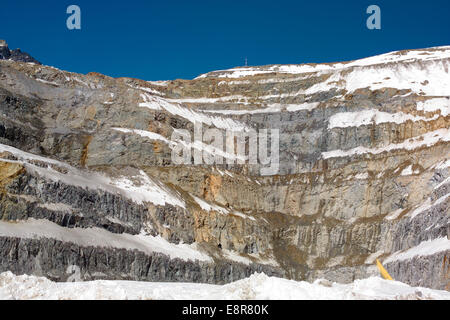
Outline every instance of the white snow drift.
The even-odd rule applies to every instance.
[[[264,274],[254,274],[248,278],[225,285],[216,285],[189,283],[168,283],[125,281],[98,281],[55,283],[45,278],[25,275],[16,276],[10,272],[0,273],[0,299],[153,299],[226,300],[230,299],[243,300],[259,299],[263,300],[270,299],[274,300],[287,299],[305,300],[318,299],[322,300],[337,299],[351,300],[358,299],[441,299],[450,300],[450,292],[417,287],[411,287],[400,282],[384,280],[380,278],[374,277],[362,280],[357,280],[350,284],[341,284],[331,283],[325,280],[318,280],[313,283],[301,282],[273,277],[269,277]]]

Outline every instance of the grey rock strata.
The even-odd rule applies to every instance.
[[[2,223],[26,225],[32,219],[47,220],[67,230],[99,228],[113,234],[159,236],[172,243],[190,244],[215,262],[187,261],[159,253],[150,254],[140,251],[97,246],[85,247],[50,236],[34,238],[26,234],[0,235],[0,270],[41,275],[64,282],[78,269],[82,279],[127,279],[151,281],[185,281],[223,283],[242,278],[256,271],[294,279],[312,281],[320,277],[343,283],[378,274],[374,263],[416,248],[426,241],[444,241],[449,238],[450,144],[448,137],[450,97],[433,78],[446,79],[450,65],[447,47],[402,52],[389,54],[378,63],[365,61],[313,66],[276,66],[252,67],[251,74],[235,77],[234,70],[212,72],[195,79],[153,82],[127,78],[114,79],[97,73],[76,74],[41,65],[24,63],[0,41],[0,195],[0,216]],[[204,119],[203,129],[217,128],[225,132],[227,125],[250,129],[280,129],[279,172],[273,176],[262,175],[259,164],[176,165],[172,161],[172,132],[184,128],[194,136],[194,118]],[[448,246],[432,254],[418,254],[409,259],[391,261],[385,266],[394,278],[409,284],[449,290]],[[179,202],[136,201],[131,194],[143,187],[139,177],[145,177],[153,182],[152,188]],[[397,88],[392,78],[396,74],[408,80]],[[343,117],[348,124],[330,126],[335,117]],[[369,79],[384,74],[390,74],[374,84]],[[296,67],[307,70],[288,73],[284,70]],[[101,185],[95,177],[105,177]],[[416,78],[409,79],[412,69]]]

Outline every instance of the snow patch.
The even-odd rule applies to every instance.
[[[21,163],[29,170],[51,181],[61,181],[66,184],[94,190],[98,189],[115,194],[119,194],[128,198],[139,204],[146,202],[150,202],[156,205],[161,205],[170,204],[185,208],[185,204],[182,199],[166,186],[149,178],[145,172],[141,170],[136,174],[132,176],[125,176],[114,178],[109,177],[99,173],[80,170],[62,162],[28,153],[9,146],[0,144],[0,152],[8,152],[19,158],[18,162],[14,160],[0,159],[1,161],[15,163]],[[63,173],[49,166],[54,165],[64,168],[67,172]],[[35,159],[48,165],[44,167],[31,163]]]
[[[318,102],[314,102],[312,103],[294,104],[288,104],[284,106],[286,106],[286,110],[290,112],[294,112],[302,110],[306,110],[310,111],[318,107],[320,103]]]
[[[423,102],[418,102],[417,105],[417,110],[418,110],[426,112],[435,112],[439,110],[441,114],[441,115],[446,116],[450,114],[450,99],[448,98],[437,98],[433,99],[430,99]]]
[[[414,210],[407,215],[409,215],[411,220],[417,216],[418,215],[442,203],[450,196],[450,193],[449,193],[440,198],[439,198],[433,202],[432,202],[430,198],[427,198],[425,202],[419,206]]]
[[[163,109],[172,114],[184,118],[193,123],[203,123],[209,126],[215,126],[216,128],[234,131],[248,131],[248,128],[243,124],[232,119],[206,115],[189,109],[181,106],[179,103],[171,103],[164,99],[158,97],[150,96],[146,96],[146,100],[138,106],[148,108],[154,110],[159,110]]]
[[[209,212],[214,211],[218,212],[222,214],[228,214],[229,212],[228,210],[222,207],[217,205],[211,204],[193,195],[191,195],[193,198],[202,209]]]
[[[45,84],[51,85],[54,86],[59,86],[59,84],[58,83],[45,80],[38,78],[36,78],[36,80]]]
[[[450,129],[446,128],[433,131],[427,133],[407,140],[401,143],[395,144],[390,144],[386,146],[378,148],[369,148],[360,146],[349,150],[334,150],[322,153],[322,158],[325,159],[341,157],[348,157],[356,155],[369,154],[379,154],[384,152],[388,152],[396,150],[413,150],[422,147],[429,147],[441,141],[444,142],[450,141]]]
[[[179,258],[185,260],[195,260],[212,262],[212,259],[207,255],[198,251],[195,244],[191,245],[181,243],[177,244],[171,243],[159,236],[153,236],[141,234],[137,235],[133,235],[124,233],[120,234],[112,233],[104,229],[98,228],[65,228],[47,220],[41,220],[29,219],[25,221],[17,221],[13,223],[4,221],[0,221],[0,235],[8,237],[17,237],[26,239],[39,238],[50,238],[65,242],[71,242],[81,246],[92,246],[110,248],[120,248],[130,250],[136,249],[145,253],[150,254],[156,252],[162,253],[168,255],[172,259]]]
[[[415,175],[420,173],[420,170],[414,170],[413,172],[412,167],[412,165],[409,165],[409,166],[402,170],[401,175],[402,176],[409,176],[414,174]]]
[[[227,215],[230,214],[241,217],[241,218],[245,219],[249,219],[253,221],[257,221],[254,217],[246,215],[238,211],[234,210],[230,210],[214,204],[211,204],[193,195],[191,195],[193,198],[202,209],[209,212],[214,211]]]
[[[338,284],[322,280],[318,280],[313,283],[270,277],[262,273],[256,273],[247,278],[225,285],[219,285],[192,283],[144,282],[132,281],[102,280],[83,282],[54,282],[42,277],[24,275],[16,276],[10,272],[0,273],[0,299],[50,299],[54,300],[63,299],[74,299],[97,300],[105,299],[116,300],[142,300],[146,299],[187,300],[336,300],[360,300],[389,299],[393,300],[410,299],[450,299],[450,293],[446,291],[434,290],[426,288],[412,287],[397,281],[390,281],[375,277],[355,281],[349,284]]]
[[[397,113],[392,113],[382,112],[374,109],[365,110],[356,112],[349,112],[337,113],[330,117],[328,129],[339,128],[356,127],[373,124],[390,123],[394,123],[399,124],[404,123],[408,121],[431,121],[436,119],[440,116],[436,115],[431,118],[429,118],[407,114],[401,112]]]
[[[400,208],[390,213],[386,216],[385,217],[386,220],[394,220],[402,213],[404,209]]]
[[[136,129],[120,128],[114,127],[111,129],[124,133],[129,133],[138,135],[147,138],[151,140],[157,140],[162,141],[172,146],[176,144],[165,137],[159,134],[153,132],[142,130]]]
[[[447,237],[438,238],[433,240],[423,241],[419,245],[404,251],[400,251],[393,254],[382,263],[387,264],[396,261],[402,261],[411,259],[418,256],[426,256],[433,255],[440,252],[450,250],[450,241]]]

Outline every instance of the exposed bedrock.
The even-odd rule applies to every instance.
[[[211,72],[195,79],[154,82],[128,78],[115,79],[96,73],[76,74],[37,64],[0,60],[0,270],[41,275],[60,281],[72,279],[78,271],[81,279],[127,279],[151,281],[185,281],[224,283],[245,277],[256,271],[294,279],[311,281],[320,278],[343,282],[378,274],[374,261],[378,258],[395,279],[409,284],[448,290],[450,174],[450,74],[450,51],[447,47],[398,52],[356,61],[332,64],[249,67]],[[172,160],[176,132],[187,130],[193,139],[185,144],[201,152],[204,158],[221,154],[228,160],[235,158],[227,151],[208,148],[208,141],[195,140],[195,125],[200,123],[203,131],[214,128],[226,135],[227,131],[279,130],[279,161],[277,174],[263,175],[262,164],[236,163],[194,164],[194,153],[190,163],[177,164]],[[120,246],[120,241],[132,241],[131,247]]]
[[[46,238],[38,239],[25,239],[9,237],[0,237],[0,253],[2,257],[0,264],[1,270],[10,270],[17,274],[32,274],[44,276],[55,281],[71,281],[109,279],[150,281],[160,281],[165,282],[170,281],[216,283],[221,284],[238,280],[249,276],[255,272],[263,272],[269,275],[278,276],[284,275],[271,266],[257,265],[249,265],[219,261],[211,263],[196,261],[187,261],[180,259],[172,259],[166,255],[159,253],[149,255],[137,250],[116,249],[99,247],[81,247],[75,244]]]

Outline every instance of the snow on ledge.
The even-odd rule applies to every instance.
[[[224,70],[218,70],[200,75],[194,79],[200,79],[208,77],[225,78],[240,78],[273,73],[290,74],[304,74],[320,72],[327,72],[340,71],[351,68],[358,67],[368,67],[393,63],[421,61],[431,61],[442,60],[450,58],[450,46],[442,46],[433,48],[401,51],[395,51],[370,57],[347,62],[311,64],[283,65],[279,65],[248,67],[240,67]]]
[[[19,159],[18,161],[2,159],[0,160],[4,162],[21,163],[29,170],[51,181],[61,181],[65,184],[93,190],[101,190],[115,194],[119,194],[139,204],[147,202],[162,206],[169,204],[185,208],[185,202],[173,191],[163,184],[153,180],[142,170],[133,176],[122,176],[114,178],[95,172],[83,171],[62,162],[28,153],[10,146],[0,144],[0,152],[9,152]],[[67,173],[62,173],[52,168],[50,165],[55,165],[67,169]],[[28,161],[38,160],[49,165],[46,167],[38,166]]]
[[[440,116],[436,115],[430,118],[419,116],[415,116],[401,112],[396,113],[392,113],[382,112],[375,109],[366,110],[354,112],[344,112],[335,114],[330,117],[328,129],[338,128],[357,127],[365,125],[369,125],[373,123],[377,124],[386,123],[393,123],[400,124],[409,121],[417,122],[418,121],[430,121],[435,120]]]
[[[428,256],[433,255],[437,253],[450,250],[450,241],[447,237],[438,238],[433,240],[423,241],[419,245],[404,251],[400,251],[393,254],[386,259],[382,262],[385,264],[391,263],[397,261],[402,261],[411,259],[418,256]]]
[[[323,159],[336,158],[343,157],[347,157],[355,155],[370,154],[380,154],[386,152],[397,150],[413,150],[422,147],[429,147],[441,141],[445,142],[450,141],[450,129],[445,128],[432,131],[422,135],[411,138],[401,143],[395,144],[390,144],[386,146],[377,148],[369,148],[361,146],[352,149],[346,150],[334,150],[321,153]]]
[[[415,218],[418,215],[434,207],[439,205],[445,201],[446,201],[446,199],[450,197],[450,193],[447,193],[447,194],[437,199],[433,202],[432,203],[431,198],[428,198],[420,205],[411,212],[409,213],[407,214],[409,215],[411,220]]]
[[[221,117],[208,115],[201,112],[197,112],[182,106],[179,102],[169,102],[169,100],[154,96],[146,95],[148,96],[143,95],[144,102],[139,103],[139,106],[153,110],[160,110],[164,109],[171,114],[181,117],[193,123],[200,123],[205,124],[209,126],[215,126],[216,128],[235,131],[248,131],[249,129],[246,125],[242,123],[229,118],[225,118]]]
[[[423,111],[426,112],[435,112],[439,110],[441,113],[441,115],[446,116],[450,114],[450,100],[447,96],[447,98],[436,98],[427,100],[423,102],[421,102],[421,101],[417,103],[417,110]]]
[[[172,259],[178,258],[183,260],[202,261],[212,262],[212,259],[207,255],[198,251],[195,244],[190,245],[181,243],[177,244],[171,243],[159,236],[156,237],[142,234],[134,235],[124,233],[120,234],[113,233],[101,228],[65,228],[47,220],[30,219],[13,222],[0,221],[0,236],[11,237],[17,237],[26,239],[41,238],[50,238],[65,242],[71,242],[81,246],[91,246],[132,250],[136,249],[145,253],[150,254],[156,252],[162,253],[167,255]]]
[[[145,137],[151,140],[159,140],[169,145],[174,145],[175,143],[169,140],[165,137],[159,134],[150,131],[135,129],[113,127],[112,129],[119,132],[135,134],[140,136]]]
[[[402,170],[402,171],[400,175],[402,176],[406,176],[415,175],[420,173],[420,170],[414,170],[412,169],[412,165],[409,165],[409,166]]]
[[[242,213],[235,210],[229,210],[225,208],[218,205],[212,204],[209,203],[204,200],[193,195],[191,195],[198,205],[204,210],[209,212],[214,211],[218,212],[225,215],[231,214],[232,215],[238,216],[244,219],[249,219],[253,221],[257,221],[254,217],[246,215]]]

